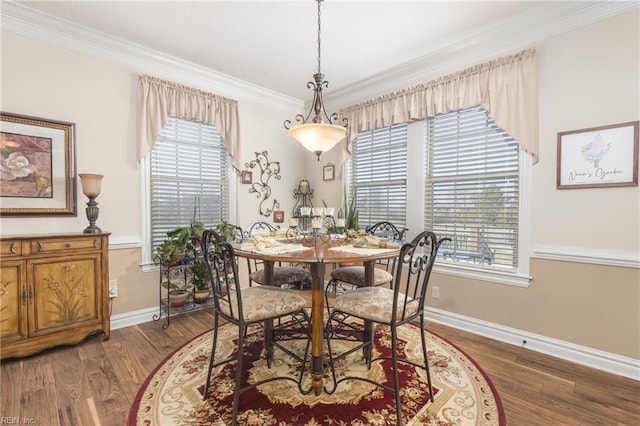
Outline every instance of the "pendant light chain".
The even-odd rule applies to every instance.
[[[321,71],[321,4],[322,0],[318,0],[317,2],[318,8],[318,32],[317,30],[318,35],[317,40],[318,49],[317,63],[318,61],[317,71],[320,75]]]

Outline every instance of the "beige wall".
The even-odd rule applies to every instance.
[[[528,289],[439,275],[432,281],[440,286],[440,300],[429,300],[429,306],[486,321],[637,359],[640,355],[640,274],[637,268],[607,266],[608,259],[631,254],[637,261],[640,248],[640,192],[638,187],[556,190],[556,153],[558,132],[639,120],[640,38],[638,12],[634,11],[556,37],[536,46],[539,66],[539,83],[540,161],[533,167],[531,243],[533,255],[542,248],[576,256],[584,252],[601,259],[604,265],[549,260],[532,258],[530,266],[531,283]]]
[[[134,69],[3,31],[2,36],[0,109],[4,112],[75,123],[75,138],[76,168],[79,173],[100,173],[105,175],[98,200],[100,211],[97,225],[111,233],[110,277],[119,281],[119,296],[113,300],[113,315],[151,307],[158,304],[157,272],[143,273],[140,268],[141,210],[140,173],[136,158],[136,106],[137,76],[140,72],[153,74],[153,70]],[[239,102],[242,144],[241,160],[243,165],[256,158],[255,152],[268,151],[269,160],[281,162],[281,179],[269,179],[273,195],[288,218],[294,203],[293,190],[306,175],[315,188],[314,168],[322,168],[298,143],[288,137],[282,123],[303,110],[275,103],[263,104],[257,101],[237,98]],[[78,184],[78,213],[76,217],[0,218],[0,232],[5,235],[48,233],[81,232],[88,224],[84,211],[86,200]],[[259,199],[248,191],[250,186],[238,184],[235,222],[243,225],[259,219],[271,221],[272,217],[259,215]],[[258,169],[254,169],[254,181],[259,178]],[[216,93],[215,89],[202,88]],[[302,157],[304,161],[292,161]]]
[[[620,253],[638,256],[640,249],[640,201],[638,187],[601,189],[555,190],[556,132],[639,120],[639,48],[638,11],[630,12],[560,35],[537,45],[540,89],[540,162],[533,167],[531,186],[532,199],[531,252],[538,247],[551,247],[560,251],[586,250],[604,259],[601,265],[535,258],[531,262],[531,284],[527,289],[435,274],[434,281],[440,288],[441,299],[428,301],[431,307],[629,357],[640,359],[640,280],[638,269],[606,265],[607,259]],[[119,280],[119,296],[113,300],[113,315],[157,306],[157,273],[143,273],[140,268],[141,208],[138,170],[135,155],[135,109],[136,75],[141,72],[154,74],[152,70],[137,70],[2,31],[0,110],[76,123],[77,171],[105,173],[98,225],[111,232],[114,248],[110,253],[110,276]],[[322,182],[320,168],[335,156],[331,153],[318,162],[289,139],[282,128],[282,121],[302,111],[287,106],[267,105],[239,97],[243,164],[253,159],[256,151],[268,150],[271,161],[281,161],[282,180],[272,180],[274,195],[288,214],[293,204],[292,191],[300,178],[308,177],[316,191],[315,201],[339,202],[341,181]],[[0,218],[1,234],[76,232],[85,228],[84,199],[80,193],[77,218]],[[244,224],[258,217],[258,201],[246,186],[238,185],[238,223]]]

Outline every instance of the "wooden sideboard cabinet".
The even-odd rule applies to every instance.
[[[0,359],[30,355],[53,346],[78,343],[91,334],[102,332],[106,341],[110,335],[108,284],[108,243],[109,233],[91,234],[73,234],[14,236],[0,238]]]

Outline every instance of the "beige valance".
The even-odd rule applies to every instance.
[[[538,161],[538,104],[537,67],[534,49],[528,49],[514,55],[498,59],[422,84],[375,98],[346,108],[339,112],[340,117],[346,117],[349,121],[349,138],[342,146],[342,162],[350,156],[352,142],[361,131],[387,127],[395,124],[422,120],[439,114],[475,106],[480,104],[495,121],[497,125],[508,133],[528,152],[532,154],[534,163]]]
[[[205,123],[215,125],[231,158],[232,165],[236,170],[241,170],[240,153],[239,122],[238,103],[234,100],[185,86],[146,75],[139,75],[138,82],[138,160],[142,159],[151,149],[157,138],[160,134],[170,115]]]

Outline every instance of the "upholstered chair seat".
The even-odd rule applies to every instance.
[[[380,287],[362,287],[346,293],[337,298],[333,308],[345,314],[361,318],[365,318],[376,323],[390,323],[394,311],[393,309],[394,291],[388,288]],[[400,320],[403,315],[415,315],[419,307],[419,299],[407,299],[404,294],[399,293],[396,312],[396,320]],[[405,307],[405,299],[407,302]]]
[[[297,294],[280,289],[276,287],[266,286],[256,286],[252,287],[244,288],[241,293],[244,321],[247,322],[253,322],[262,321],[266,319],[275,318],[294,313],[304,309],[306,306],[306,300]],[[220,306],[221,312],[227,315],[238,312],[238,305],[236,293],[231,293],[228,303],[221,301]]]
[[[333,270],[330,275],[332,280],[349,283],[358,287],[362,287],[365,285],[364,276],[364,266],[344,266]],[[380,268],[375,268],[374,277],[374,285],[377,286],[388,284],[393,280],[393,275],[389,272]]]
[[[306,269],[299,267],[276,266],[274,269],[272,285],[279,287],[290,284],[302,282],[310,282],[311,278],[310,272]],[[258,269],[250,274],[251,281],[262,285],[266,284],[265,269]]]

